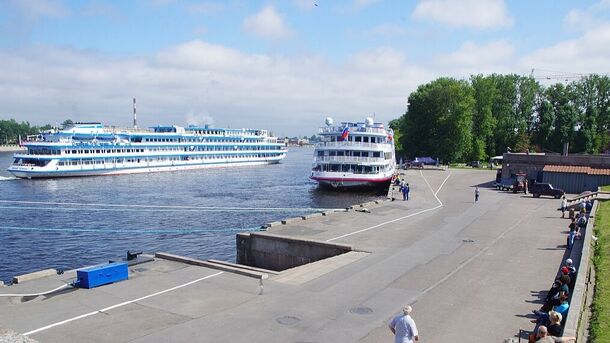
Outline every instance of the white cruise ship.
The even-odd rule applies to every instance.
[[[378,188],[387,187],[391,181],[396,169],[393,130],[384,128],[383,123],[375,123],[373,119],[369,117],[363,122],[343,122],[339,125],[334,125],[332,118],[326,118],[326,126],[319,129],[321,140],[315,147],[311,179],[318,181],[321,186],[344,189],[369,188],[373,187]]]
[[[212,128],[208,126],[155,126],[146,130],[107,128],[100,123],[77,123],[62,130],[45,132],[29,138],[21,144],[28,150],[14,154],[14,161],[7,170],[19,178],[38,178],[84,176],[153,172],[232,166],[260,165],[278,163],[286,156],[287,149],[265,130]]]

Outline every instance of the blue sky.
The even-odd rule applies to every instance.
[[[543,0],[532,1],[474,0],[436,0],[402,1],[367,0],[201,1],[156,0],[112,1],[0,0],[0,119],[14,118],[37,124],[60,122],[67,118],[78,120],[96,120],[113,125],[130,125],[131,97],[138,98],[139,121],[142,125],[208,123],[218,126],[269,128],[279,135],[312,135],[328,115],[340,120],[359,120],[374,114],[377,120],[386,122],[404,113],[408,96],[417,86],[443,76],[466,78],[473,74],[510,73],[540,77],[561,74],[608,73],[610,57],[610,0],[593,1]]]

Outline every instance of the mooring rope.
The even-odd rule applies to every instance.
[[[214,233],[258,231],[265,230],[261,227],[239,228],[220,228],[216,229],[210,228],[171,229],[146,228],[142,229],[123,229],[101,228],[52,228],[30,227],[0,226],[0,230],[15,231],[37,231],[60,232],[80,232],[103,233],[120,233],[131,234],[135,233],[150,234],[185,234],[208,233]]]
[[[79,211],[83,212],[90,211],[98,212],[102,211],[123,212],[243,212],[243,209],[231,208],[200,209],[183,209],[179,208],[173,209],[168,209],[160,208],[162,209],[142,208],[139,209],[135,208],[94,208],[72,207],[56,207],[22,206],[0,206],[0,209],[32,210],[61,211]],[[280,212],[278,209],[269,211],[262,209],[246,209],[251,212]],[[301,209],[293,209],[287,208],[281,212],[312,212]]]
[[[310,211],[314,212],[337,211],[345,211],[345,209],[331,208],[315,208],[307,207],[303,208],[277,207],[229,207],[207,206],[193,206],[171,205],[152,205],[130,204],[114,204],[92,203],[55,202],[33,201],[3,200],[0,200],[0,203],[5,203],[33,205],[49,205],[72,206],[95,206],[106,207],[129,208],[136,208],[141,209],[145,208],[158,209],[179,209],[206,210],[229,211]]]

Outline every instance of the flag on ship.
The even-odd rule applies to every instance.
[[[349,132],[349,127],[346,126],[343,131],[340,137],[340,141],[344,141],[347,140]]]
[[[387,137],[388,141],[393,141],[393,136],[390,134],[389,133]]]

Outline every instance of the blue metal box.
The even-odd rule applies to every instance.
[[[103,264],[77,270],[77,279],[78,287],[89,289],[103,285],[128,279],[128,267],[127,263],[121,262],[115,262],[113,263]]]

